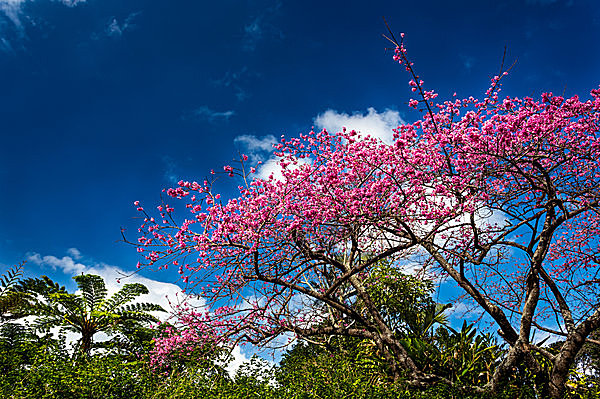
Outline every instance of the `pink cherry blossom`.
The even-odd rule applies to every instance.
[[[161,218],[146,220],[140,229],[143,239],[134,243],[148,265],[178,265],[185,284],[207,300],[207,309],[177,308],[178,331],[157,341],[155,361],[168,358],[170,351],[209,341],[220,344],[247,342],[266,346],[285,333],[315,340],[324,335],[343,335],[372,339],[389,360],[392,373],[405,369],[416,381],[423,377],[385,319],[374,306],[364,283],[383,260],[400,269],[419,262],[422,275],[450,278],[475,305],[494,323],[511,350],[486,388],[495,389],[503,378],[502,373],[519,363],[538,364],[533,352],[555,365],[551,377],[560,398],[574,354],[594,328],[600,328],[600,311],[597,307],[600,230],[600,89],[593,89],[588,100],[544,93],[539,100],[500,96],[503,73],[493,77],[483,99],[468,98],[434,103],[439,94],[425,88],[402,42],[398,44],[393,57],[410,75],[409,87],[421,97],[408,103],[411,108],[423,105],[421,120],[395,128],[392,144],[344,128],[341,132],[311,131],[298,137],[282,138],[275,151],[282,178],[244,179],[237,198],[222,202],[210,183],[182,182],[165,192],[182,207],[158,206]],[[533,330],[548,332],[570,343],[555,356],[547,355],[531,341]],[[247,176],[245,170],[226,165],[223,172],[230,176]]]

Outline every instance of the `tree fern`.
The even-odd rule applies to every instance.
[[[111,334],[119,333],[126,324],[128,329],[142,327],[144,324],[157,321],[156,317],[147,312],[166,311],[157,304],[147,303],[140,303],[128,304],[138,296],[149,292],[145,286],[139,283],[127,284],[111,297],[107,298],[108,293],[103,279],[99,276],[93,275],[81,275],[74,277],[81,294],[69,294],[65,289],[44,275],[38,279],[28,279],[21,282],[18,287],[20,291],[29,293],[36,299],[27,308],[29,315],[36,316],[35,328],[41,331],[47,331],[54,326],[81,334],[81,338],[78,343],[81,353],[88,354],[94,345],[93,338],[94,334],[101,331]]]

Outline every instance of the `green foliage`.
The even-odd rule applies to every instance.
[[[272,376],[271,367],[266,364],[264,360],[254,357],[251,361],[241,366],[233,379],[229,377],[222,368],[208,368],[201,366],[189,368],[181,372],[173,372],[165,377],[162,381],[148,397],[154,399],[232,399],[244,399],[248,398],[259,399],[274,399],[283,397],[270,383]]]
[[[368,341],[348,340],[344,339],[327,348],[308,343],[299,343],[291,350],[286,353],[275,371],[279,397],[296,399],[329,398],[402,398],[410,399],[441,398],[455,398],[468,399],[483,398],[483,395],[468,393],[458,387],[451,387],[443,384],[439,384],[424,388],[407,386],[403,381],[391,381],[383,361],[379,359],[372,345]]]
[[[273,378],[272,367],[268,365],[266,361],[255,356],[253,356],[250,361],[241,365],[233,379],[226,384],[223,384],[213,393],[221,395],[216,397],[231,399],[242,399],[246,398],[259,399],[281,398],[279,391],[271,385]]]
[[[30,297],[29,293],[16,291],[15,288],[21,279],[23,272],[23,263],[22,263],[13,267],[0,276],[0,323],[1,323],[7,320],[21,318],[20,309],[27,301]]]
[[[436,372],[461,385],[482,386],[489,382],[495,369],[505,352],[497,343],[495,338],[490,334],[479,334],[472,324],[468,324],[464,321],[460,332],[447,327],[437,329],[433,339],[438,350],[434,359]]]
[[[567,391],[565,397],[569,399],[596,399],[600,397],[600,386],[597,375],[589,375],[575,370],[571,370],[569,381],[566,385],[567,387]]]
[[[50,347],[55,347],[59,344],[49,336],[39,337],[26,325],[14,323],[6,323],[0,327],[0,386],[11,386],[22,379],[23,376],[34,362],[39,353],[46,351]]]
[[[0,331],[0,397],[7,398],[152,398],[164,384],[162,375],[154,372],[149,364],[147,352],[138,352],[138,357],[113,351],[106,353],[73,358],[65,343],[64,334],[54,339],[51,334],[41,337],[37,336],[32,329],[26,326],[11,323],[3,326]]]
[[[284,355],[275,373],[276,380],[282,397],[291,398],[367,397],[389,397],[383,395],[388,389],[386,368],[378,357],[373,355],[373,349],[368,341],[361,341],[357,339],[341,337],[332,338],[330,348],[324,348],[318,345],[300,342],[291,350]]]
[[[2,397],[13,398],[124,398],[143,398],[148,397],[148,387],[158,383],[157,376],[152,373],[145,361],[133,361],[125,362],[119,356],[107,355],[98,355],[72,360],[64,350],[45,350],[39,349],[32,363],[26,370],[14,373],[19,378],[3,379],[0,385]]]
[[[137,359],[140,354],[146,354],[150,352],[158,333],[156,329],[146,327],[142,326],[135,322],[129,321],[123,321],[119,327],[119,333],[108,341],[100,342],[94,342],[92,346],[96,349],[106,349],[109,353],[118,354],[128,359]]]
[[[490,334],[479,334],[473,326],[464,322],[460,331],[456,331],[448,326],[445,311],[452,305],[436,303],[433,299],[433,285],[431,281],[403,274],[392,265],[381,262],[373,270],[367,280],[368,291],[381,313],[399,336],[402,344],[419,368],[425,372],[442,376],[460,386],[481,386],[489,381],[504,352]]]
[[[403,273],[395,266],[382,261],[372,269],[365,281],[368,294],[389,326],[403,336],[414,335],[425,335],[436,322],[441,323],[446,322],[442,312],[447,308],[435,303],[432,298],[433,284],[430,280],[417,278]]]
[[[327,349],[315,344],[300,343],[285,354],[279,366],[274,367],[256,357],[241,367],[235,377],[229,377],[221,367],[209,362],[189,363],[182,369],[172,369],[170,373],[156,372],[148,366],[147,357],[134,358],[117,354],[98,354],[74,359],[69,356],[63,341],[39,338],[22,326],[14,325],[0,329],[0,366],[3,373],[0,377],[0,398],[93,398],[204,399],[287,398],[291,399],[334,398],[382,398],[427,399],[431,398],[492,399],[492,395],[480,395],[461,388],[440,384],[424,387],[407,386],[401,381],[389,381],[385,368],[368,342],[353,340],[333,340]],[[485,347],[470,328],[463,328],[457,337],[450,334],[448,348],[464,347],[468,340],[460,337],[471,337],[470,348],[472,356],[454,360],[458,366],[471,371],[464,375],[473,375],[475,368],[469,366],[476,357],[478,347]],[[583,375],[577,380],[571,379],[569,398],[589,399],[597,397],[598,391],[591,390]],[[496,395],[496,399],[523,398],[541,398],[529,386],[517,390],[514,382],[509,381],[506,391]]]
[[[0,324],[0,398],[146,398],[150,399],[193,398],[205,399],[280,398],[301,399],[324,398],[392,398],[423,399],[428,398],[493,399],[492,395],[473,394],[468,387],[486,385],[505,352],[491,334],[483,334],[465,322],[459,331],[449,328],[444,312],[448,307],[433,302],[431,284],[384,266],[366,279],[369,292],[385,317],[392,322],[402,344],[422,370],[440,375],[453,382],[452,386],[439,383],[413,387],[400,380],[393,381],[386,362],[373,342],[352,337],[336,336],[320,337],[323,344],[301,342],[285,353],[279,365],[273,366],[256,357],[241,367],[233,378],[228,375],[223,366],[226,353],[216,346],[203,346],[174,355],[169,364],[161,368],[150,367],[148,355],[154,338],[170,325],[164,324],[158,329],[146,328],[143,323],[154,319],[148,312],[161,309],[155,304],[129,303],[148,290],[142,284],[128,284],[109,299],[103,279],[97,276],[78,276],[74,278],[82,294],[76,296],[46,277],[21,280],[18,268],[0,278],[3,296],[7,292],[23,293],[25,299],[14,314],[34,314],[38,316],[33,326],[11,323]],[[551,365],[539,356],[543,369],[541,375],[535,375],[523,365],[515,368],[497,399],[522,398],[540,398]],[[55,340],[51,334],[37,335],[54,326],[83,334],[87,331],[104,331],[114,335],[112,340],[92,345],[107,350],[74,357],[66,346],[64,335]],[[568,385],[567,398],[588,399],[600,397],[597,378],[573,370]],[[597,347],[588,345],[577,358],[597,371],[598,363]],[[91,330],[84,330],[83,323],[93,325]]]

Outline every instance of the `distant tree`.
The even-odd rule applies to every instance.
[[[32,294],[34,299],[30,301],[23,312],[28,315],[35,316],[34,328],[40,331],[47,331],[54,327],[60,327],[65,330],[81,334],[78,344],[78,348],[81,353],[88,355],[93,346],[93,336],[98,332],[103,332],[112,335],[138,327],[142,328],[145,324],[159,321],[156,317],[147,312],[165,311],[160,305],[149,303],[129,303],[139,296],[150,291],[141,283],[126,284],[116,293],[108,297],[104,281],[100,276],[87,274],[74,277],[81,294],[68,293],[64,286],[60,286],[45,275],[40,278],[29,278],[20,282],[15,288],[18,292]]]
[[[588,374],[594,376],[596,380],[600,380],[600,330],[595,330],[590,337],[591,339],[584,345],[576,358],[577,365]]]

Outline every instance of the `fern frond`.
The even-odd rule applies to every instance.
[[[89,274],[87,275],[82,275],[73,277],[82,293],[81,295],[87,307],[90,312],[97,309],[107,296],[107,290],[103,278],[96,275]]]
[[[102,308],[107,311],[113,311],[124,304],[136,298],[137,296],[149,293],[148,288],[142,284],[138,283],[134,283],[132,284],[125,284],[122,289],[114,294],[104,302]]]
[[[24,314],[24,310],[29,306],[28,300],[32,297],[26,293],[16,292],[10,291],[4,295],[0,296],[0,320],[3,320],[21,318]]]
[[[2,296],[12,287],[17,284],[23,274],[24,262],[14,266],[8,270],[0,276],[0,296]]]
[[[160,305],[152,303],[136,303],[132,304],[128,304],[121,307],[119,309],[115,309],[115,313],[119,314],[123,314],[129,312],[147,312],[151,311],[166,312]]]

